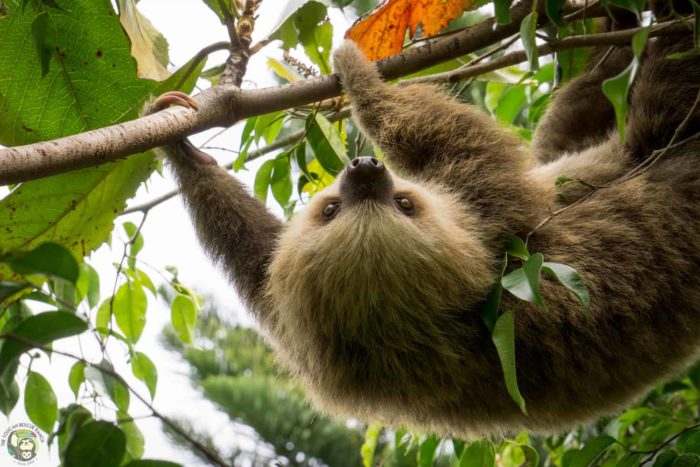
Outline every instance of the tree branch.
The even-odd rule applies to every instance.
[[[199,111],[182,108],[172,108],[131,121],[54,140],[0,150],[0,184],[11,184],[97,165],[182,139],[194,133],[214,127],[229,126],[240,119],[307,104],[338,96],[341,90],[336,74],[287,85],[256,90],[241,90],[233,86],[216,86],[206,90],[195,97]],[[461,32],[409,50],[404,53],[381,61],[378,65],[385,78],[394,79],[483,48],[516,33],[522,20],[530,10],[530,2],[526,1],[511,8],[512,23],[494,29],[494,19],[488,19]]]
[[[189,435],[176,424],[158,411],[153,406],[146,398],[142,396],[130,386],[122,376],[113,370],[91,362],[77,355],[55,349],[12,333],[0,334],[0,339],[11,340],[28,346],[32,348],[37,348],[49,354],[58,354],[75,360],[81,362],[88,367],[92,367],[104,374],[108,375],[116,380],[121,384],[151,411],[152,415],[158,419],[181,436],[214,465],[222,467],[230,467],[227,463],[201,443]]]

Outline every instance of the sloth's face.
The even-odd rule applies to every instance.
[[[307,207],[292,218],[280,239],[277,252],[270,268],[269,294],[276,304],[286,307],[297,318],[306,313],[312,313],[317,319],[320,315],[345,317],[345,327],[369,314],[436,312],[466,307],[474,300],[483,298],[490,285],[492,266],[479,237],[477,221],[459,203],[458,199],[439,187],[406,180],[391,173],[381,162],[371,158],[354,159],[339,176],[334,184],[314,197]]]

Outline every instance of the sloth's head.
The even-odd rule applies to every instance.
[[[425,308],[435,311],[464,306],[472,299],[481,298],[484,291],[483,270],[490,270],[489,260],[478,235],[475,217],[466,212],[454,195],[437,186],[405,180],[392,173],[382,162],[372,157],[360,157],[351,161],[338,177],[335,183],[314,197],[307,207],[293,218],[281,238],[276,256],[271,268],[271,282],[283,288],[273,293],[289,296],[298,293],[316,301],[313,313],[343,313],[346,319],[362,318],[365,313],[384,312],[390,305],[397,311],[401,308]]]
[[[466,211],[455,195],[438,186],[401,179],[375,158],[363,157],[352,160],[333,184],[315,196],[303,211],[295,215],[280,238],[278,248],[270,267],[267,295],[273,310],[267,327],[273,335],[281,358],[301,377],[318,374],[339,364],[327,360],[355,354],[359,365],[361,348],[423,349],[440,345],[435,336],[447,336],[458,324],[454,317],[485,296],[493,282],[493,264],[477,232],[479,227],[475,216]],[[443,349],[443,356],[455,355],[452,349]],[[326,376],[323,384],[327,389],[329,381]]]

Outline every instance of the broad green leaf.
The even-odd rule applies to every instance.
[[[15,146],[65,136],[135,118],[150,94],[158,94],[173,89],[184,76],[184,70],[180,70],[164,82],[137,79],[134,59],[129,55],[130,44],[110,2],[95,2],[91,0],[71,0],[69,9],[48,9],[46,13],[57,31],[71,31],[56,35],[48,74],[43,79],[30,30],[36,11],[30,4],[23,10],[14,3],[4,3],[8,14],[0,22],[0,69],[5,79],[0,80],[0,145]],[[144,179],[150,174],[153,166],[153,156],[151,152],[134,155],[116,162],[23,183],[0,201],[0,224],[3,228],[0,244],[1,251],[28,250],[48,241],[63,244],[79,257],[83,257],[106,240],[113,228],[113,220]],[[5,267],[0,267],[0,278],[12,278],[13,274]],[[183,84],[181,90],[188,92],[194,84],[194,76]]]
[[[565,2],[562,0],[545,0],[545,10],[548,17],[554,24],[560,27],[565,25],[562,14],[562,8]]]
[[[311,120],[312,116],[307,120],[308,136],[308,141],[318,161],[323,169],[334,175],[340,172],[349,161],[346,148],[338,129],[322,115],[316,112],[315,118]]]
[[[84,425],[77,431],[65,449],[65,467],[118,467],[121,463],[126,451],[126,437],[123,431],[113,424],[105,421],[94,421]]]
[[[275,160],[267,160],[259,168],[254,181],[254,194],[262,203],[266,203],[268,190],[273,169],[275,164]]]
[[[128,411],[130,400],[130,394],[126,386],[117,378],[113,376],[114,368],[107,360],[102,360],[99,365],[100,369],[92,366],[86,367],[84,371],[85,378],[91,381],[101,388],[104,392],[115,404],[118,409],[124,412]]]
[[[475,441],[466,448],[465,448],[460,458],[459,467],[495,467],[495,450],[491,442],[486,439]]]
[[[519,467],[539,467],[539,458],[540,460],[539,453],[532,446],[525,444],[519,444],[519,446],[523,452],[525,458],[525,462]]]
[[[630,89],[640,65],[640,57],[643,51],[651,29],[650,27],[646,27],[634,35],[632,43],[635,56],[630,64],[621,73],[614,77],[604,81],[602,86],[603,92],[613,105],[615,111],[617,126],[621,141],[625,141],[625,127],[628,111],[628,97]]]
[[[62,461],[65,459],[65,451],[67,446],[71,441],[78,430],[84,425],[93,421],[92,415],[87,409],[80,405],[73,403],[59,410],[59,426],[57,429],[57,434],[59,451],[59,455]]]
[[[494,114],[499,121],[504,123],[511,124],[513,123],[522,110],[527,100],[526,91],[524,86],[509,86],[500,96],[498,103],[494,111]]]
[[[678,456],[678,453],[674,450],[667,450],[660,453],[656,458],[654,462],[653,467],[671,467]]]
[[[541,308],[546,311],[547,307],[539,292],[539,283],[540,273],[543,263],[543,256],[539,253],[535,253],[524,263],[522,267],[515,270],[503,277],[501,283],[504,288],[520,299],[537,304]]]
[[[510,12],[510,8],[514,0],[494,0],[493,4],[494,4],[495,15],[496,23],[500,25],[505,25],[511,22]]]
[[[616,442],[616,440],[610,436],[602,435],[587,441],[585,445],[572,459],[571,467],[587,467],[593,465],[594,461],[599,458],[606,449]]]
[[[363,467],[373,467],[374,463],[374,456],[380,434],[382,430],[382,425],[376,422],[369,425],[366,430],[363,445],[361,446],[360,453],[363,464]]]
[[[43,77],[48,74],[51,56],[52,40],[55,40],[55,33],[53,23],[49,20],[49,16],[46,12],[42,12],[35,17],[31,27],[32,37],[41,66],[41,76]]]
[[[297,15],[295,19],[295,24],[299,33],[299,39],[304,48],[307,56],[319,69],[322,74],[327,74],[331,73],[330,60],[330,53],[332,46],[333,25],[328,21],[322,21],[321,24],[313,24],[314,19],[304,15]]]
[[[79,394],[79,390],[81,385],[85,380],[85,364],[81,361],[77,361],[71,368],[68,379],[69,385],[74,394],[77,400]]]
[[[25,410],[30,420],[40,428],[47,433],[52,433],[58,414],[58,408],[56,396],[50,384],[41,374],[31,371],[28,375],[24,393]]]
[[[210,8],[218,17],[222,25],[226,24],[225,23],[225,17],[221,8],[222,3],[230,10],[230,0],[202,0],[204,4]]]
[[[135,352],[131,360],[132,371],[134,376],[146,384],[152,400],[155,396],[158,376],[156,366],[146,354],[139,352]]]
[[[460,459],[464,450],[465,446],[465,442],[459,439],[452,438],[452,443],[454,454],[457,459]]]
[[[613,6],[621,8],[626,9],[634,13],[640,18],[645,8],[646,0],[605,0],[600,2],[604,7],[608,9]]]
[[[671,463],[672,467],[696,467],[700,462],[700,457],[695,454],[681,454]]]
[[[147,273],[140,269],[126,269],[124,272],[135,282],[139,284],[150,291],[155,298],[157,295],[157,290],[155,286],[150,278]]]
[[[530,71],[535,71],[539,69],[538,51],[536,41],[536,36],[538,16],[537,12],[533,11],[526,16],[521,23],[520,28],[520,35],[524,49],[528,58],[529,67]]]
[[[50,277],[60,278],[75,284],[79,275],[79,264],[71,252],[61,245],[53,243],[45,243],[29,251],[13,253],[8,255],[0,256],[0,262],[8,264],[16,273],[24,275],[35,274],[40,274]]]
[[[147,298],[142,286],[133,282],[127,282],[119,288],[114,298],[113,307],[113,311],[117,325],[129,340],[131,343],[135,343],[139,340],[146,322]]]
[[[121,412],[117,414],[117,420],[129,420],[127,421],[119,421],[118,423],[119,427],[124,433],[126,437],[126,448],[127,456],[132,459],[140,459],[143,455],[145,442],[143,434],[135,423],[130,418],[128,413]]]
[[[487,298],[481,311],[481,317],[489,332],[492,333],[496,322],[501,301],[503,288],[499,281],[491,290]]]
[[[15,406],[19,398],[19,386],[15,378],[15,371],[6,371],[0,375],[0,411],[7,417],[9,417],[10,413]]]
[[[686,432],[681,435],[676,442],[676,446],[681,453],[693,453],[700,454],[700,429],[694,429]]]
[[[171,307],[171,321],[176,335],[180,341],[186,344],[192,344],[194,341],[195,328],[197,312],[195,304],[190,297],[182,294],[178,294],[173,301]]]
[[[166,70],[169,63],[168,44],[164,36],[153,26],[151,22],[138,11],[136,4],[137,0],[117,0],[120,16],[120,22],[129,37],[131,44],[131,55],[136,59],[139,77],[157,80],[164,80],[171,74]]]
[[[95,320],[95,325],[98,332],[103,339],[107,337],[110,326],[112,314],[111,311],[111,297],[102,302],[102,303],[98,309]]]
[[[329,3],[325,0],[290,0],[281,4],[276,2],[262,3],[259,13],[263,18],[277,18],[271,24],[269,31],[268,36],[274,39],[282,39],[285,50],[292,48],[297,44],[297,31],[294,24],[295,17],[305,17],[310,19],[311,27],[316,25],[326,16],[326,6]]]
[[[518,258],[522,260],[526,260],[531,256],[524,242],[520,237],[512,235],[508,235],[506,242],[506,252],[511,256]]]
[[[420,445],[418,453],[418,467],[431,467],[435,458],[435,454],[440,440],[437,436],[431,435],[426,438]]]
[[[501,315],[496,322],[492,335],[492,339],[495,345],[502,367],[506,389],[511,397],[518,405],[523,413],[526,414],[526,405],[518,387],[516,369],[515,344],[515,331],[514,314],[511,309]]]
[[[286,115],[284,112],[275,112],[256,117],[254,131],[254,140],[257,144],[263,138],[267,144],[271,144],[275,139],[279,133],[284,122],[284,119]]]
[[[30,342],[45,346],[55,340],[86,332],[87,324],[81,319],[71,313],[63,311],[41,313],[27,318],[14,329],[12,333]],[[35,346],[22,343],[6,338],[0,351],[0,375],[24,352]]]
[[[277,157],[274,161],[273,169],[270,180],[270,186],[275,200],[282,206],[286,206],[289,202],[293,189],[291,177],[291,170],[289,158],[291,154],[288,152]]]
[[[80,298],[87,297],[88,304],[91,309],[99,304],[100,296],[100,281],[98,273],[93,267],[86,263],[80,263],[79,267],[80,269],[80,274],[76,286],[78,290]]]
[[[581,75],[587,68],[592,48],[577,48],[556,53],[556,65],[557,77],[556,81],[559,85],[565,83],[576,77]],[[576,21],[558,29],[557,34],[559,39],[575,35],[584,35],[593,29],[592,23],[590,19],[585,21]]]
[[[590,312],[590,298],[586,287],[579,273],[573,268],[567,265],[558,263],[544,262],[542,266],[542,271],[554,277],[563,285],[575,294],[583,306],[585,311],[588,313]]]

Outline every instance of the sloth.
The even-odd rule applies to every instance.
[[[595,56],[587,73],[556,92],[530,146],[475,108],[426,85],[391,86],[383,82],[377,68],[351,43],[345,43],[334,53],[334,67],[360,129],[385,155],[384,162],[367,156],[353,159],[332,183],[285,224],[266,210],[235,178],[183,141],[165,149],[204,248],[225,270],[262,327],[281,364],[304,386],[314,407],[331,414],[453,435],[497,434],[525,428],[549,433],[619,410],[666,377],[680,373],[697,355],[700,331],[700,143],[691,137],[700,130],[700,114],[692,104],[700,88],[700,59],[667,60],[667,55],[693,48],[689,35],[650,39],[630,96],[625,142],[618,137],[613,109],[601,91],[602,81],[623,71],[633,57],[628,47],[616,47]],[[554,280],[543,277],[540,289],[549,311],[504,294],[501,310],[515,309],[515,353],[519,385],[529,410],[524,414],[508,394],[497,352],[479,313],[488,294],[498,279],[507,235],[533,232],[527,246],[552,261],[567,264],[579,271],[591,295],[590,314],[586,314],[575,296]],[[653,155],[661,155],[635,178],[590,192],[592,186],[610,184]],[[550,211],[585,197],[582,202],[535,229]],[[587,182],[554,186],[559,175]]]

